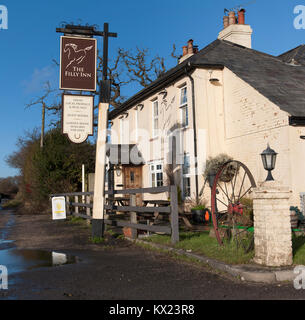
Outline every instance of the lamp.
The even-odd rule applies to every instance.
[[[159,95],[163,95],[163,101],[165,99],[168,93],[167,90],[164,90],[160,92]]]
[[[263,163],[264,169],[268,171],[268,175],[266,181],[274,181],[274,179],[271,173],[272,170],[274,170],[276,162],[277,154],[274,150],[270,148],[269,143],[267,147],[267,148],[261,155]]]
[[[118,176],[119,178],[122,174],[122,170],[120,166],[119,165],[115,165],[117,166],[114,166],[114,171],[116,171],[117,178]]]
[[[144,107],[144,104],[140,104],[137,106],[141,109],[139,110],[142,111]]]

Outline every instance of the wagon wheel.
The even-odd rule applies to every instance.
[[[212,218],[215,231],[216,237],[220,245],[224,244],[224,238],[236,241],[237,247],[242,247],[247,252],[253,249],[254,245],[253,226],[253,204],[251,194],[256,185],[255,181],[249,169],[242,163],[238,161],[229,161],[223,165],[221,169],[217,172],[212,189],[211,205],[212,207]]]

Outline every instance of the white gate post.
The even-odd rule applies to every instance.
[[[281,186],[277,181],[266,181],[259,187],[255,189],[253,199],[255,239],[255,256],[254,260],[256,263],[268,266],[287,266],[292,264],[292,236],[289,205],[289,198],[292,197],[288,187]]]

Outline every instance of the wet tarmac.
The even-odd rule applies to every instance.
[[[2,214],[10,215],[7,222],[4,227],[0,229],[0,265],[6,267],[10,275],[35,269],[36,268],[51,267],[69,264],[77,263],[77,257],[58,252],[53,251],[35,250],[17,249],[14,244],[14,240],[7,240],[10,229],[12,228],[15,222],[15,218],[13,214],[9,212],[4,212],[2,209]]]
[[[0,264],[6,266],[10,275],[25,271],[43,267],[50,267],[63,265],[75,263],[77,262],[77,258],[73,256],[55,252],[51,252],[40,250],[29,250],[9,249],[4,250],[0,250]]]

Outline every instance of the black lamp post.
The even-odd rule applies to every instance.
[[[266,181],[274,181],[271,171],[274,170],[276,162],[277,154],[275,151],[270,148],[269,143],[267,148],[261,155],[264,167],[264,169],[268,171],[268,175]]]

